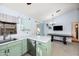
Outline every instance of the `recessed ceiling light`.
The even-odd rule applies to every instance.
[[[76,9],[79,10],[79,8]]]
[[[51,15],[54,16],[54,14]]]

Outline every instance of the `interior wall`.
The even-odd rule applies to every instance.
[[[58,34],[63,34],[72,35],[72,24],[73,20],[79,20],[79,15],[78,17],[79,11],[77,10],[72,10],[74,11],[70,11],[62,15],[55,18],[56,19],[51,19],[51,22],[56,24],[53,25],[52,27],[51,25],[52,29],[48,29],[46,25],[45,26],[45,35],[47,35],[49,33],[55,34],[53,33]],[[56,25],[63,25],[63,31],[53,31],[53,26]],[[62,38],[57,38],[57,37],[54,39],[62,40]],[[71,39],[69,40],[68,38],[68,41],[71,41]]]

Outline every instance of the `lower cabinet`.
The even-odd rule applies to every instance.
[[[50,41],[46,43],[39,42],[35,43],[37,44],[36,47],[36,55],[39,56],[51,56],[51,41]]]
[[[0,56],[7,56],[7,45],[1,45],[0,48]]]
[[[32,41],[28,39],[29,40],[26,39],[22,39],[24,40],[20,40],[6,44],[2,45],[0,45],[0,56],[20,56],[27,52],[28,50],[29,52],[30,53],[35,56],[51,56],[51,41],[47,42],[47,43],[35,41]],[[34,44],[35,44],[35,45],[34,46]]]
[[[25,40],[22,40],[22,55],[24,55],[27,51],[27,39],[23,39]]]
[[[18,44],[9,48],[8,49],[8,56],[20,56],[21,54],[21,44],[22,43]]]
[[[0,56],[19,56],[23,53],[20,52],[22,52],[21,47],[22,44],[21,41],[15,41],[17,42],[13,42],[6,45],[6,44],[2,46],[0,46],[1,50],[0,48]]]
[[[7,56],[6,50],[4,49],[2,50],[0,50],[0,56]]]

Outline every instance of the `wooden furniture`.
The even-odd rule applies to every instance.
[[[59,37],[63,37],[63,43],[66,44],[67,44],[66,40],[68,39],[65,38],[69,37],[73,38],[72,37],[71,35],[59,34],[47,34],[51,36],[51,41],[55,40],[52,38],[55,36]]]

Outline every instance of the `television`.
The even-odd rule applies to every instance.
[[[59,26],[53,26],[53,30],[56,31],[62,31],[63,30],[63,26],[61,25]]]

